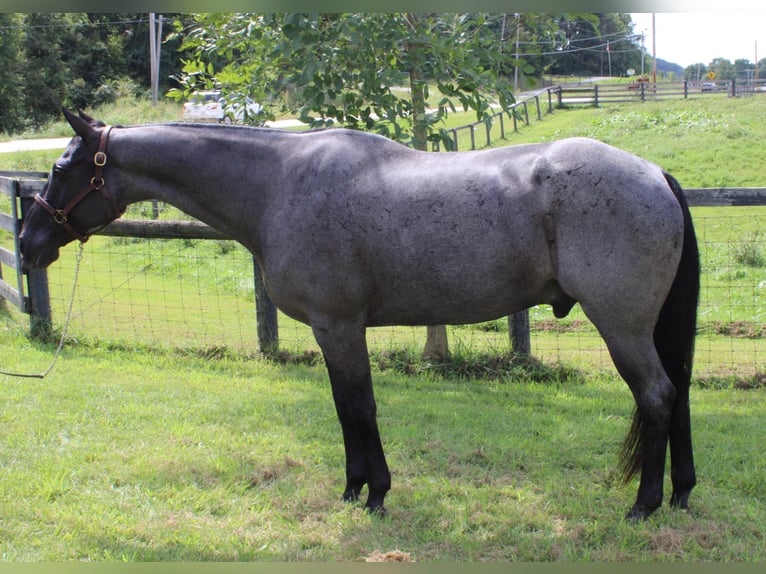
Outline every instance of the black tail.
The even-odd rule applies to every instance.
[[[676,403],[688,400],[692,372],[700,280],[699,253],[696,236],[687,201],[680,185],[674,177],[664,171],[664,176],[682,208],[684,219],[684,233],[682,253],[675,279],[661,311],[654,332],[654,342],[664,368],[676,389]],[[640,471],[642,462],[641,421],[636,410],[633,416],[631,427],[623,445],[620,464],[624,480],[628,481]]]

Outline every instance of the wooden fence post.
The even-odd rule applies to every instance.
[[[527,356],[531,355],[531,344],[529,318],[529,313],[528,308],[515,313],[508,317],[511,346],[513,353]]]
[[[53,332],[51,307],[50,301],[48,275],[46,269],[33,269],[28,272],[27,277],[28,301],[28,312],[30,316],[30,337],[34,340],[46,342],[51,340]]]
[[[26,273],[27,281],[27,293],[28,297],[26,311],[30,316],[30,336],[33,340],[44,341],[50,340],[53,332],[52,318],[47,269],[33,269]],[[21,212],[21,221],[25,220],[26,214],[33,204],[33,197],[25,197],[19,192]]]
[[[270,299],[267,293],[258,261],[253,258],[256,312],[257,333],[259,349],[264,355],[275,355],[279,349],[278,327],[277,308]]]

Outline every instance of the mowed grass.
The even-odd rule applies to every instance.
[[[622,517],[634,498],[636,483],[621,487],[612,472],[633,405],[625,385],[613,377],[576,374],[548,383],[449,378],[430,372],[406,376],[395,370],[375,370],[380,425],[394,482],[385,519],[368,516],[360,507],[339,501],[343,485],[343,449],[326,376],[321,366],[288,365],[229,357],[212,360],[170,352],[131,352],[104,346],[68,348],[58,369],[44,381],[0,378],[0,489],[0,557],[12,561],[157,561],[244,560],[357,561],[379,552],[399,551],[418,561],[445,560],[763,560],[764,472],[761,425],[766,409],[764,393],[732,390],[696,390],[692,397],[699,483],[689,513],[662,508],[647,523],[629,524]],[[7,363],[21,352],[32,362],[46,362],[53,349],[30,343],[14,324],[3,326],[0,361]]]
[[[589,334],[576,311],[568,320],[574,331],[539,369],[519,369],[485,360],[507,350],[507,334],[488,328],[455,328],[450,341],[462,364],[447,370],[412,360],[423,340],[411,329],[371,335],[380,427],[394,481],[385,520],[367,515],[360,506],[342,503],[344,455],[327,376],[315,350],[307,329],[280,318],[286,345],[300,360],[288,363],[267,361],[255,353],[251,268],[247,254],[213,242],[152,244],[94,237],[86,248],[71,337],[55,370],[46,380],[0,378],[0,558],[9,561],[357,561],[389,552],[415,561],[504,560],[535,561],[763,561],[766,521],[762,422],[766,413],[763,385],[695,384],[691,401],[699,481],[688,513],[663,507],[647,523],[629,524],[622,519],[635,497],[636,482],[622,487],[612,473],[633,406],[629,391],[610,369],[605,352],[583,353],[574,341]],[[755,154],[762,134],[763,99],[717,100],[676,102],[606,109],[559,110],[508,138],[507,143],[589,134],[662,163],[688,187],[711,185],[763,186]],[[715,330],[761,313],[760,266],[730,264],[735,239],[759,233],[763,211],[702,208],[693,211],[699,235],[716,248],[703,256],[703,332],[698,339],[698,363],[749,353],[752,365],[764,365],[762,337],[723,337]],[[13,311],[0,318],[0,368],[39,373],[49,364],[55,347],[28,340],[26,318]],[[60,328],[71,284],[75,248],[70,245],[50,271],[56,324]],[[46,170],[58,153],[20,155],[29,170]],[[726,161],[725,154],[739,140],[750,159]],[[684,126],[675,120],[682,105],[693,113]],[[533,309],[533,321],[550,320],[548,308]],[[532,341],[537,354],[548,331]],[[688,135],[683,146],[672,142]]]

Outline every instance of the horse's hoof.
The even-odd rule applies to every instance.
[[[382,505],[374,506],[370,506],[366,505],[365,510],[371,515],[375,517],[381,518],[385,518],[387,516],[387,512],[386,508]]]
[[[688,500],[690,492],[682,492],[680,495],[674,492],[672,495],[669,503],[671,507],[687,510],[689,509]]]
[[[626,520],[632,522],[638,522],[646,519],[653,513],[656,508],[648,508],[642,505],[636,504],[631,509],[626,515]]]
[[[345,502],[351,502],[349,503],[357,502],[359,499],[360,489],[350,488],[343,492],[342,500]]]

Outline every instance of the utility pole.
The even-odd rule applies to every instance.
[[[515,53],[516,63],[514,71],[514,98],[518,98],[518,67],[519,53],[520,19],[521,13],[516,13],[516,32]]]
[[[655,14],[653,11],[652,16],[652,33],[653,47],[652,45],[653,53],[653,61],[652,76],[652,80],[655,85],[656,90],[656,75],[657,71],[656,50],[656,35],[655,18]]]
[[[608,59],[609,78],[610,77],[612,77],[611,56],[610,44],[608,40],[607,42],[606,48]]]
[[[157,20],[155,13],[149,13],[150,61],[150,75],[152,99],[152,105],[156,106],[158,102],[158,90],[160,59],[160,52],[162,37],[163,16],[161,14]]]

